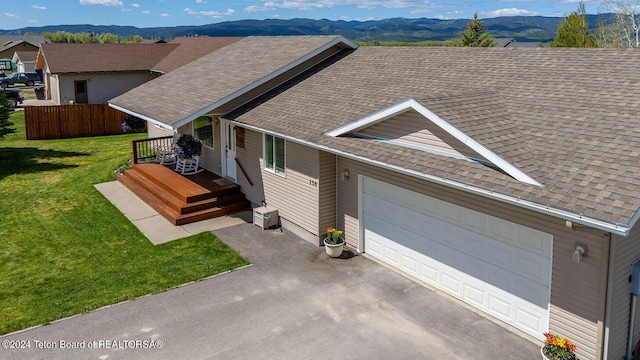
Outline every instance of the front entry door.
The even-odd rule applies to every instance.
[[[235,125],[232,123],[227,121],[221,120],[221,124],[223,128],[222,135],[223,136],[222,143],[224,146],[224,151],[222,155],[223,159],[223,176],[230,178],[236,181],[237,177],[235,158],[236,156],[236,148]]]
[[[87,85],[87,81],[86,80],[83,80],[79,81],[74,81],[75,97],[75,103],[78,104],[87,104],[88,102]]]

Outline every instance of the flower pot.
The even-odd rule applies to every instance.
[[[545,356],[543,351],[544,349],[544,345],[542,348],[541,346],[540,353],[541,351],[542,360],[550,360],[549,358]]]
[[[325,238],[323,242],[324,242],[325,248],[326,253],[331,257],[335,258],[340,257],[343,251],[344,241],[343,239],[341,243],[337,244],[328,243],[327,239]]]

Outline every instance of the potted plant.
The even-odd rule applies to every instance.
[[[196,156],[200,156],[202,151],[202,142],[189,134],[181,134],[174,146],[174,151],[177,157],[183,159],[190,159]]]
[[[344,244],[344,238],[342,237],[343,231],[339,230],[335,228],[328,228],[323,242],[324,242],[326,253],[331,257],[340,257],[342,253]]]
[[[544,333],[546,340],[545,345],[541,348],[541,352],[543,360],[575,360],[576,358],[575,354],[576,346],[567,338],[562,338],[555,335],[548,333]]]

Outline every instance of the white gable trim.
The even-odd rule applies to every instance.
[[[410,110],[415,110],[426,118],[469,147],[481,155],[503,171],[519,181],[533,185],[543,187],[541,183],[531,177],[470,137],[434,113],[412,98],[407,98],[378,112],[349,123],[325,133],[326,135],[334,137],[357,131]]]
[[[115,109],[133,116],[135,116],[148,122],[152,123],[161,127],[162,128],[169,130],[173,130],[177,129],[170,126],[159,121],[141,114],[132,111],[122,107],[115,105],[111,103],[108,103],[109,106]]]
[[[177,128],[188,123],[201,116],[206,114],[223,105],[246,93],[286,72],[307,61],[336,45],[342,44],[348,48],[355,49],[359,47],[356,43],[342,36],[339,36],[334,39],[326,43],[320,47],[277,70],[258,80],[230,94],[216,102],[174,123],[172,127]]]

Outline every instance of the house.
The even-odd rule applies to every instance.
[[[506,48],[523,47],[543,47],[544,45],[540,42],[519,42],[517,41],[513,38],[496,38],[497,46],[498,47]]]
[[[176,68],[240,39],[231,37],[182,37],[168,43],[161,42],[138,44],[53,43],[42,44],[37,59],[36,69],[42,69],[46,88],[46,97],[58,105],[72,102],[79,103],[105,103],[110,99]]]
[[[205,145],[200,165],[239,184],[248,200],[278,209],[283,227],[320,246],[326,227],[344,228],[346,241],[356,251],[387,264],[420,283],[447,294],[519,334],[541,344],[546,331],[568,337],[578,346],[578,358],[620,360],[640,338],[637,318],[629,329],[632,302],[629,287],[631,265],[640,258],[640,149],[640,91],[636,69],[640,53],[626,49],[395,47],[360,47],[341,36],[249,37],[227,46],[111,100],[109,105],[164,128],[190,134],[213,134],[213,140]],[[164,90],[168,87],[203,95],[179,99]]]
[[[37,58],[38,52],[36,51],[16,51],[11,59],[17,64],[17,72],[35,72],[35,66]]]
[[[16,51],[30,51],[37,52],[39,48],[40,44],[48,42],[47,40],[40,36],[16,36],[4,35],[0,37],[0,58],[7,58],[11,59]]]

